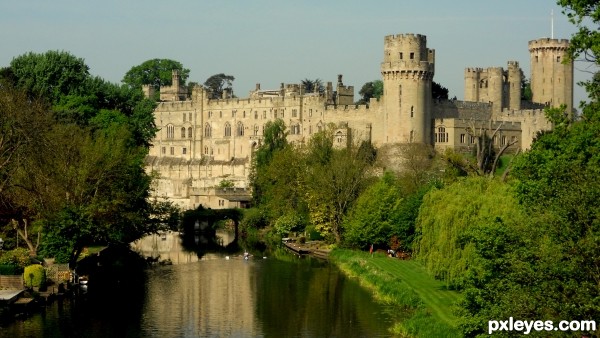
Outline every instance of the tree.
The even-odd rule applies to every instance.
[[[317,79],[313,80],[307,79],[302,80],[301,83],[303,91],[303,93],[312,93],[316,92],[320,94],[322,94],[325,92],[325,88],[322,82],[322,80],[317,78]]]
[[[26,91],[31,95],[42,97],[53,103],[57,103],[62,96],[70,94],[84,94],[84,85],[89,77],[89,68],[85,63],[83,59],[76,57],[67,52],[61,51],[50,51],[40,54],[31,52],[14,58],[10,63],[10,67],[14,76],[17,80],[17,87]]]
[[[383,82],[380,80],[376,80],[374,81],[368,82],[363,85],[358,93],[362,96],[358,103],[362,104],[366,104],[373,98],[379,99],[383,94]]]
[[[337,243],[341,242],[343,234],[342,225],[344,218],[366,184],[368,161],[363,157],[357,156],[357,149],[353,147],[342,149],[333,150],[330,160],[323,164],[315,164],[307,168],[305,184],[307,190],[306,195],[310,223],[315,226],[317,230],[329,240]]]
[[[228,90],[232,93],[232,83],[235,79],[234,76],[228,75],[223,74],[225,73],[221,73],[210,76],[203,84],[210,90],[210,99],[219,99],[223,97],[223,91]]]
[[[432,83],[432,98],[435,100],[447,100],[448,98],[449,90],[434,81]]]
[[[190,70],[183,67],[181,63],[177,61],[169,59],[155,59],[148,60],[139,65],[132,67],[125,75],[122,80],[123,83],[133,89],[138,90],[142,88],[142,85],[149,85],[153,87],[158,94],[161,86],[168,86],[172,85],[172,72],[176,69],[179,73],[181,86],[185,85],[188,78]]]

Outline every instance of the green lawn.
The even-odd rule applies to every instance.
[[[401,279],[416,293],[417,293],[424,304],[437,317],[452,326],[456,326],[456,318],[452,313],[452,306],[459,300],[460,296],[459,292],[448,290],[445,288],[443,283],[431,277],[420,264],[412,260],[405,260],[394,259],[376,254],[372,259],[372,264],[378,268],[389,273],[395,277]]]
[[[429,337],[461,337],[457,326],[458,318],[453,314],[454,306],[461,297],[460,293],[446,289],[445,284],[431,277],[418,262],[410,260],[406,261],[390,258],[383,254],[376,254],[372,256],[368,253],[341,249],[336,249],[331,252],[330,257],[340,268],[351,276],[358,278],[364,285],[373,290],[376,297],[386,302],[391,302],[410,309],[410,317],[397,324],[392,328],[392,332],[404,336]]]

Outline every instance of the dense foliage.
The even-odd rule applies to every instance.
[[[36,255],[39,251],[47,257],[56,257],[58,261],[74,263],[84,247],[93,244],[126,243],[165,225],[151,220],[163,220],[165,215],[157,215],[154,211],[169,212],[165,205],[148,200],[151,179],[142,168],[147,148],[156,130],[153,116],[154,102],[143,98],[141,91],[125,86],[116,85],[90,75],[84,61],[66,52],[50,51],[42,54],[30,53],[15,57],[9,67],[2,69],[0,81],[0,128],[3,136],[0,143],[0,213],[4,227],[0,229],[2,237],[14,238],[13,232],[27,245],[31,255]],[[17,242],[11,241],[5,244],[5,249],[13,249]]]

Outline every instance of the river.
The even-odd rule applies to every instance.
[[[117,294],[113,297],[56,301],[24,319],[18,319],[0,329],[0,337],[390,337],[388,329],[393,323],[396,311],[392,308],[373,302],[370,292],[360,287],[356,281],[345,277],[335,266],[324,261],[307,257],[301,258],[281,250],[272,251],[272,256],[257,255],[248,260],[243,259],[240,252],[231,254],[205,252],[199,257],[198,253],[184,251],[179,236],[172,234],[163,237],[157,236],[147,238],[137,244],[137,249],[151,255],[160,254],[161,259],[169,259],[172,265],[157,265],[144,271],[144,281],[137,290]]]

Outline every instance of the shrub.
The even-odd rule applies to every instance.
[[[30,265],[25,267],[24,271],[24,275],[25,285],[28,287],[43,287],[46,282],[46,274],[45,270],[43,266],[38,264],[33,264],[35,265]]]
[[[0,264],[0,275],[18,275],[22,273],[24,269],[16,265],[10,264]]]
[[[29,251],[24,248],[16,248],[9,251],[4,251],[0,257],[0,265],[13,265],[18,267],[22,269],[30,262],[30,258]]]

